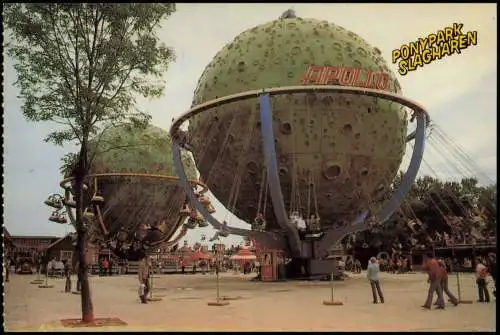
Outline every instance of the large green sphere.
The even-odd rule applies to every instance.
[[[155,225],[164,220],[165,224],[164,237],[171,237],[178,227],[179,212],[183,205],[186,196],[182,187],[174,180],[162,178],[116,176],[118,177],[97,177],[97,190],[105,198],[105,205],[103,209],[104,223],[109,232],[115,233],[122,229],[133,235],[141,224]],[[172,143],[167,131],[151,125],[145,128],[141,128],[125,125],[109,129],[94,138],[91,145],[92,153],[96,153],[91,166],[91,173],[95,174],[104,173],[127,173],[150,174],[177,177],[173,166],[171,149]],[[184,163],[189,178],[196,178],[196,172],[193,161],[187,156],[183,156]]]
[[[328,225],[351,219],[361,211],[379,202],[398,170],[404,154],[407,125],[406,111],[400,105],[365,96],[311,92],[306,94],[283,95],[272,98],[272,104],[278,166],[286,209],[301,209],[303,214],[319,212],[323,224]],[[301,80],[310,65],[348,67],[387,73],[390,78],[390,92],[400,93],[399,84],[378,50],[354,33],[334,24],[313,19],[287,18],[266,23],[243,32],[221,50],[208,65],[201,76],[194,94],[193,105],[241,92],[267,88],[302,85]],[[215,196],[240,218],[250,221],[256,216],[259,206],[262,213],[265,201],[258,201],[262,194],[263,157],[258,99],[249,99],[223,105],[198,115],[191,120],[189,130],[197,166],[202,176]],[[267,200],[267,220],[272,223],[274,217]]]

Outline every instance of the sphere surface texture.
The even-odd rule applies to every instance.
[[[332,93],[310,93],[285,94],[272,97],[273,124],[279,174],[286,210],[300,210],[303,215],[319,214],[323,225],[342,224],[352,219],[364,209],[373,209],[386,194],[404,156],[407,130],[407,112],[401,105],[367,96]],[[356,68],[363,73],[369,71],[385,73],[390,77],[388,91],[400,94],[400,86],[378,50],[356,34],[334,24],[313,19],[287,18],[266,23],[243,32],[221,50],[206,67],[198,82],[192,102],[193,106],[232,94],[259,89],[302,85],[301,81],[310,65]],[[259,201],[266,193],[263,186],[264,157],[262,145],[258,99],[254,98],[217,106],[190,119],[189,132],[197,167],[203,179],[214,194],[228,209],[247,222],[252,222],[258,211],[265,212],[269,229],[276,228],[270,199]]]
[[[163,223],[161,238],[170,238],[178,228],[179,213],[184,203],[186,195],[183,189],[175,179],[176,175],[172,162],[171,147],[172,143],[167,131],[154,126],[150,125],[145,128],[123,126],[109,129],[94,139],[91,146],[98,149],[91,165],[91,173],[95,174],[104,173],[133,173],[172,176],[172,180],[162,178],[119,176],[106,176],[97,178],[97,185],[91,185],[92,190],[97,186],[98,194],[104,197],[103,218],[104,224],[111,235],[115,234],[120,231],[125,231],[130,239],[145,225],[155,226]],[[186,154],[183,159],[187,174],[189,178],[195,178],[196,174],[193,161]]]

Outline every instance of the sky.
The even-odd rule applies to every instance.
[[[422,104],[429,112],[433,121],[467,153],[478,166],[477,170],[496,182],[496,156],[497,28],[496,4],[332,4],[178,4],[177,11],[163,25],[159,35],[162,41],[176,50],[177,58],[165,75],[166,87],[164,97],[153,101],[140,100],[140,107],[152,113],[152,124],[168,130],[172,119],[189,109],[198,78],[215,54],[242,31],[278,18],[287,8],[293,8],[300,17],[328,20],[358,34],[372,45],[378,47],[393,71],[397,73],[397,66],[391,63],[391,51],[406,42],[412,41],[457,22],[464,24],[463,31],[478,30],[478,45],[428,65],[403,77],[397,74],[405,96]],[[59,171],[60,159],[65,153],[75,151],[75,146],[56,147],[42,141],[53,125],[46,123],[29,123],[23,119],[20,108],[22,103],[17,97],[18,91],[13,85],[16,79],[12,60],[7,57],[4,64],[4,223],[12,235],[47,235],[60,236],[71,231],[71,227],[50,223],[47,219],[51,212],[43,203],[48,195],[60,192],[58,184],[61,178]],[[432,139],[425,153],[421,174],[435,174],[453,177],[454,171],[449,167],[453,159],[445,160],[438,150],[433,150]],[[231,215],[211,196],[218,213],[214,215],[219,219],[227,218],[232,226],[249,227]],[[188,242],[195,242],[204,233],[209,239],[215,232],[210,228],[198,228],[187,235]],[[230,236],[223,243],[237,243],[242,239]]]

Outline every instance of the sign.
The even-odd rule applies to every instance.
[[[403,76],[413,71],[445,56],[450,56],[454,54],[461,54],[461,50],[467,49],[468,47],[477,45],[477,31],[462,32],[463,23],[453,23],[453,25],[437,31],[436,33],[432,33],[423,38],[419,38],[415,41],[403,44],[399,48],[392,50],[392,64],[398,64],[398,73]]]
[[[304,85],[335,85],[361,87],[372,88],[382,90],[389,90],[391,87],[391,79],[388,73],[381,72],[377,72],[365,69],[345,67],[327,66],[322,66],[310,65],[302,78],[301,83]]]

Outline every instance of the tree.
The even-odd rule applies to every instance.
[[[174,57],[174,51],[160,42],[157,33],[163,20],[175,12],[175,4],[81,4],[77,3],[61,4],[28,3],[24,4],[5,4],[4,9],[7,54],[16,60],[15,68],[17,76],[16,86],[20,88],[20,97],[23,101],[22,112],[27,120],[35,122],[46,121],[53,122],[56,127],[44,140],[57,145],[74,141],[80,145],[76,167],[72,172],[75,184],[77,247],[79,258],[78,275],[82,285],[82,322],[92,322],[94,318],[87,273],[88,266],[85,255],[87,236],[82,212],[87,205],[82,196],[83,184],[89,170],[89,139],[107,127],[116,126],[125,122],[131,122],[137,125],[146,125],[151,117],[136,106],[136,97],[157,98],[163,94],[164,83],[161,79]]]

